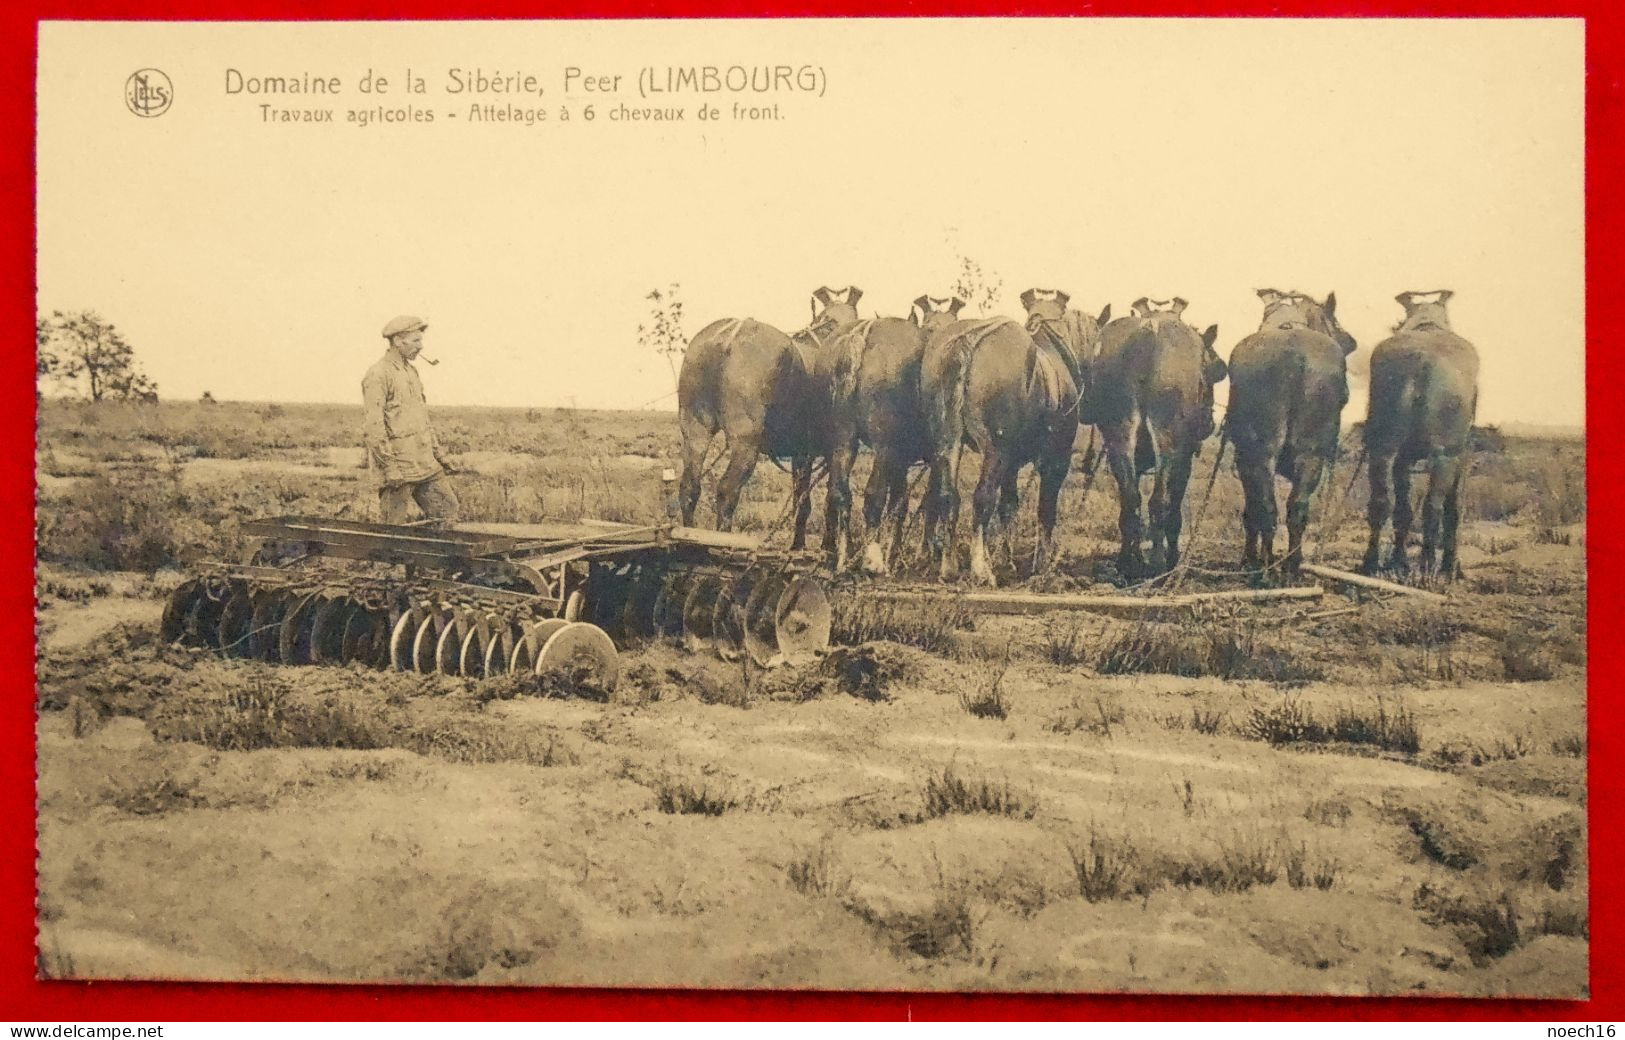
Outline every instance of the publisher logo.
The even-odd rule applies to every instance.
[[[163,71],[146,67],[135,72],[126,81],[124,94],[126,103],[131,112],[143,118],[152,118],[164,114],[170,107],[174,94],[172,83]]]

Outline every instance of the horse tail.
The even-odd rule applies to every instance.
[[[734,345],[743,329],[745,323],[743,319],[733,318],[727,320],[723,327],[717,331],[721,351],[724,357],[731,356]]]
[[[847,402],[856,394],[859,375],[863,358],[867,350],[870,332],[874,323],[870,320],[865,320],[841,334],[835,345],[834,369],[832,391],[836,402]]]
[[[945,362],[943,366],[941,382],[931,400],[931,436],[937,448],[951,451],[962,434],[963,411],[968,395],[968,384],[970,376],[970,348],[963,335],[944,345]]]
[[[1148,409],[1142,409],[1139,414],[1134,451],[1136,474],[1142,475],[1156,471],[1160,463],[1156,439],[1156,431]]]
[[[1044,375],[1041,371],[1042,360],[1041,355],[1041,348],[1033,341],[1029,341],[1026,362],[1026,369],[1023,392],[1023,396],[1030,400],[1034,398],[1034,392]]]
[[[1310,388],[1307,357],[1301,352],[1293,352],[1290,356],[1292,360],[1292,370],[1287,374],[1292,385],[1286,388],[1285,398],[1286,404],[1282,433],[1282,444],[1290,444],[1293,440],[1293,436],[1304,417],[1298,413],[1309,403]]]

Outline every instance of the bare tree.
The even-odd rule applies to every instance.
[[[54,376],[61,361],[53,348],[53,337],[51,324],[46,318],[36,318],[36,348],[37,378],[46,378]]]
[[[680,285],[674,282],[664,292],[658,288],[650,291],[645,298],[651,304],[649,322],[637,325],[638,345],[652,350],[666,357],[675,382],[677,378],[677,359],[685,353],[688,340],[682,326],[683,305],[679,297]]]
[[[979,314],[986,314],[995,310],[998,304],[1003,285],[1002,279],[996,273],[984,270],[980,264],[967,257],[960,256],[960,269],[953,287],[953,294],[966,301],[972,310]]]
[[[72,312],[54,311],[50,319],[37,319],[37,376],[53,380],[96,401],[109,397],[152,401],[157,399],[157,385],[138,369],[132,347],[115,327],[91,310]]]

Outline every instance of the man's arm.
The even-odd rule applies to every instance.
[[[433,456],[447,474],[456,472],[455,467],[447,460],[443,446],[434,427],[430,425],[430,434],[431,448]]]

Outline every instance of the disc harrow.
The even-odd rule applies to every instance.
[[[831,618],[827,595],[804,557],[763,552],[750,538],[672,528],[617,525],[461,525],[449,530],[284,516],[245,524],[244,531],[261,539],[241,565],[211,564],[176,589],[165,606],[160,637],[227,657],[287,665],[357,667],[481,679],[512,674],[559,675],[606,690],[614,688],[619,670],[617,648],[666,641],[735,659],[743,653],[762,666],[805,660],[828,648]]]

